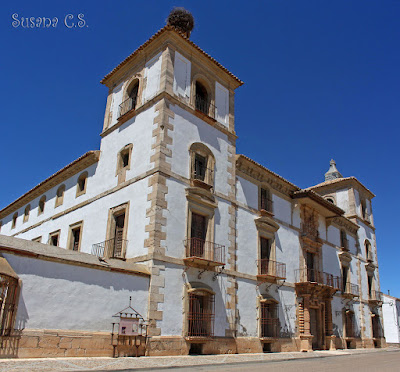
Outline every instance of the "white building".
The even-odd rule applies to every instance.
[[[387,344],[395,344],[400,346],[400,299],[383,293],[382,299],[383,298],[382,310],[383,316],[383,324],[385,337]]]
[[[19,355],[38,356],[37,348],[49,349],[35,332],[59,332],[51,347],[55,355],[67,355],[61,345],[63,332],[75,331],[75,349],[80,350],[90,332],[107,331],[105,318],[120,310],[129,295],[133,297],[132,306],[150,321],[148,355],[280,351],[382,346],[384,342],[381,326],[382,309],[372,205],[374,194],[353,177],[343,178],[332,161],[324,183],[303,190],[245,156],[236,153],[234,101],[235,90],[243,83],[183,34],[168,24],[132,53],[101,81],[109,89],[100,150],[89,152],[52,176],[0,211],[1,234],[33,241],[37,243],[1,237],[0,250],[6,262],[3,277],[19,276],[20,294],[10,318],[20,319],[23,311],[27,320],[19,336]],[[91,303],[85,293],[92,290],[83,284],[91,280],[90,264],[97,270],[100,281],[105,267],[122,273],[102,284],[108,293],[97,293],[103,300],[85,316]],[[76,281],[72,273],[59,279],[55,265],[74,256],[73,269],[79,260],[86,261],[84,277]],[[91,343],[84,355],[110,355],[112,348],[103,345],[98,351]],[[60,304],[75,319],[62,322],[54,304]],[[37,256],[28,257],[38,264],[25,264],[29,250],[42,252]],[[2,327],[3,337],[10,333],[11,321]],[[77,314],[69,309],[76,302],[83,308]],[[101,322],[88,322],[87,317],[101,318]],[[60,290],[66,297],[60,303]]]

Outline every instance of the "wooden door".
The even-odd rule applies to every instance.
[[[113,257],[122,257],[123,243],[123,236],[124,228],[125,214],[120,214],[122,215],[115,216],[115,223],[114,242]]]

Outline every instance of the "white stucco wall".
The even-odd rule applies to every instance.
[[[384,332],[387,343],[400,343],[400,300],[384,294],[383,297],[383,303],[382,307],[383,319]]]
[[[111,331],[112,316],[129,305],[129,297],[132,296],[132,306],[145,317],[147,310],[147,302],[149,282],[149,278],[141,276],[118,273],[78,266],[7,254],[2,253],[22,281],[22,288],[20,294],[16,323],[17,327],[29,329],[53,329],[99,331]]]

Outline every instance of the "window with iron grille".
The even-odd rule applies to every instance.
[[[189,293],[189,302],[188,325],[188,337],[212,337],[214,333],[214,306],[215,302],[214,299],[214,295],[205,291],[197,291]]]
[[[6,275],[0,274],[0,336],[9,336],[12,332],[14,328],[16,306],[17,302],[18,288],[18,280]]]
[[[261,313],[260,320],[261,338],[265,338],[272,337],[274,338],[279,337],[279,328],[278,309],[277,304],[271,303],[261,302]]]
[[[269,190],[265,188],[261,188],[260,191],[260,209],[263,210],[270,212],[272,212],[272,200],[271,195]]]
[[[354,312],[350,311],[346,311],[345,320],[346,337],[355,337],[354,320]]]
[[[196,89],[195,96],[195,109],[207,115],[209,114],[210,99],[206,88],[198,81],[196,81],[195,88]]]

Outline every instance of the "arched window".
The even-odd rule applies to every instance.
[[[129,85],[126,91],[126,96],[125,100],[121,103],[120,108],[120,112],[119,116],[123,116],[124,115],[132,110],[135,110],[137,103],[139,88],[139,80],[135,78]]]
[[[44,212],[46,200],[46,196],[44,194],[39,201],[38,210],[38,215],[42,214]]]
[[[210,101],[208,92],[206,88],[201,82],[197,81],[196,80],[195,87],[195,109],[207,115],[209,115],[209,111]]]
[[[335,204],[334,200],[331,198],[326,198],[327,201],[333,204]]]
[[[27,222],[29,218],[30,210],[31,209],[30,204],[28,204],[25,209],[24,212],[23,222]]]
[[[63,200],[65,191],[65,185],[61,185],[57,190],[56,194],[55,207],[57,207],[63,204]]]
[[[11,229],[14,229],[16,226],[16,224],[18,216],[18,212],[15,212],[12,219],[12,224]]]
[[[195,186],[203,187],[209,189],[213,186],[214,182],[214,174],[215,160],[214,156],[211,151],[208,147],[201,143],[193,143],[190,148],[191,166],[191,179]]]
[[[77,186],[76,197],[77,197],[86,193],[87,180],[88,174],[87,172],[83,172],[78,178],[77,182]]]

